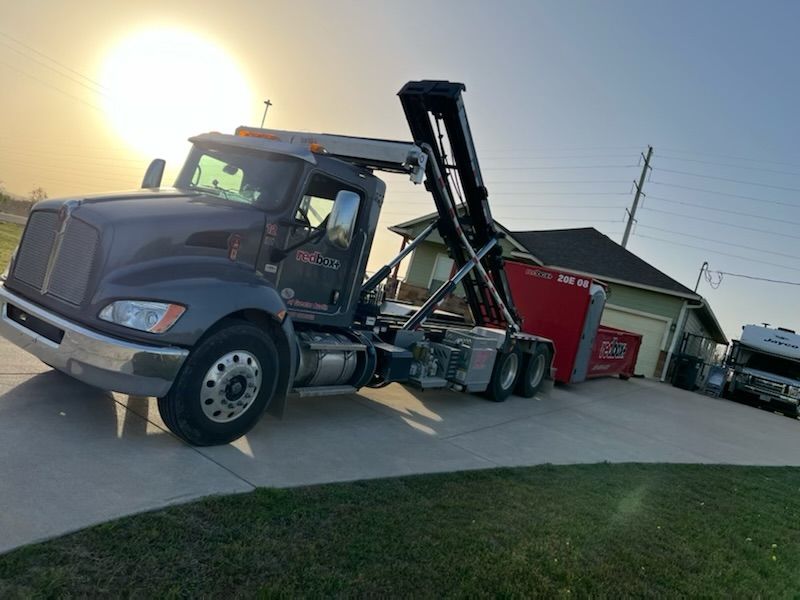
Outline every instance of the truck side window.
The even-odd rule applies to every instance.
[[[295,220],[303,225],[312,229],[319,229],[325,221],[332,210],[337,193],[342,189],[352,189],[340,182],[322,175],[317,174],[312,177],[298,206],[295,216]]]
[[[333,204],[333,200],[306,194],[302,198],[296,216],[296,220],[315,229],[319,228],[322,223],[332,210]]]

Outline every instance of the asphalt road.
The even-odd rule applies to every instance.
[[[768,465],[800,465],[800,421],[745,406],[679,390],[654,381],[605,379],[551,389],[533,399],[512,398],[500,405],[478,397],[439,391],[420,392],[396,385],[355,395],[291,401],[284,421],[267,417],[245,438],[225,447],[193,449],[167,433],[153,400],[110,394],[73,381],[0,339],[0,551],[125,515],[208,495],[251,491],[255,486],[288,486],[419,473],[545,463],[628,462],[728,463]]]
[[[0,212],[0,222],[5,222],[14,223],[18,224],[23,225],[27,222],[27,217],[8,213],[4,213]]]

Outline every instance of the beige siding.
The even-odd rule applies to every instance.
[[[684,329],[685,332],[707,337],[708,333],[702,324],[698,316],[696,310],[689,310]]]
[[[438,233],[433,233],[428,239],[417,247],[412,256],[406,275],[405,280],[407,283],[415,286],[427,288],[433,271],[437,255],[442,254],[448,256],[447,248],[441,241]],[[501,240],[501,245],[505,255],[509,255],[512,247],[510,243],[506,240]],[[454,292],[458,295],[464,296],[463,287],[459,285]]]
[[[618,284],[609,284],[608,303],[664,317],[676,321],[683,303],[682,298]]]
[[[445,247],[428,242],[424,242],[414,250],[412,259],[407,272],[406,280],[409,284],[420,287],[427,288],[433,269],[437,254],[443,251]]]

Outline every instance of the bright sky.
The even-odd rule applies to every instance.
[[[231,131],[238,123],[259,124],[266,97],[273,101],[266,123],[273,127],[394,138],[408,137],[396,92],[409,79],[436,78],[465,81],[467,108],[496,218],[512,230],[594,226],[619,242],[640,152],[654,145],[653,170],[629,249],[691,288],[705,259],[711,269],[800,283],[800,159],[797,109],[800,2],[533,2],[291,2],[230,0],[224,3],[195,0],[116,2],[85,0],[80,3],[0,0],[0,179],[7,190],[23,196],[40,184],[51,197],[137,187],[149,159],[161,155],[175,172],[187,149],[186,136],[208,130]],[[717,290],[703,280],[698,291],[708,298],[728,335],[737,338],[741,324],[764,322],[800,329],[800,287],[725,276]],[[400,241],[384,227],[429,212],[432,203],[422,190],[409,193],[411,184],[392,178],[370,267],[375,268],[395,251]]]

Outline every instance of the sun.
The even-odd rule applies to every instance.
[[[159,28],[140,31],[125,38],[110,50],[102,64],[103,108],[111,125],[125,143],[144,156],[175,159],[185,152],[187,136],[211,130],[232,131],[237,125],[250,123],[254,106],[250,88],[238,65],[224,50],[214,43],[185,30],[170,28]]]

